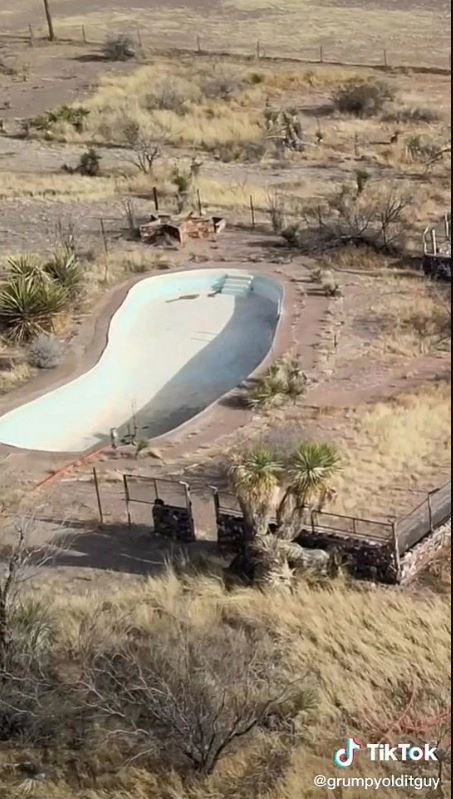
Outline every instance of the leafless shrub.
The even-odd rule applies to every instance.
[[[313,705],[313,695],[302,679],[294,683],[287,678],[282,650],[264,633],[245,632],[223,625],[206,629],[189,628],[175,620],[173,624],[162,627],[154,640],[130,640],[118,648],[88,651],[81,686],[85,694],[85,704],[99,719],[103,719],[108,734],[133,745],[129,763],[146,755],[157,754],[173,767],[183,768],[188,763],[199,774],[212,774],[220,760],[236,743],[259,731],[264,734],[271,724],[273,731],[287,736],[288,742],[297,733],[297,724],[307,724],[307,713]]]
[[[425,106],[414,106],[412,107],[406,107],[390,109],[383,117],[383,121],[391,123],[402,124],[417,124],[424,123],[428,125],[439,121],[440,117],[439,113],[435,109]]]
[[[368,183],[360,192],[354,187],[346,185],[323,205],[304,207],[302,214],[303,222],[296,225],[292,225],[282,233],[289,245],[296,246],[305,252],[316,252],[348,245],[366,245],[375,249],[390,252],[396,252],[403,246],[406,216],[406,212],[411,204],[411,197],[394,186],[374,187]]]
[[[389,101],[393,100],[395,95],[393,88],[386,82],[380,81],[356,79],[355,78],[348,81],[338,89],[333,95],[332,100],[335,107],[339,112],[356,116],[362,118],[374,116],[381,112]]]
[[[103,53],[106,60],[113,61],[127,61],[136,57],[136,48],[133,40],[128,34],[121,34],[115,36],[109,37],[105,43],[103,49]]]
[[[41,334],[32,341],[29,348],[28,358],[31,365],[41,369],[51,369],[55,368],[61,364],[63,358],[62,345],[55,336],[51,335]]]

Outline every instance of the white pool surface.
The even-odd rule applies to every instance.
[[[208,269],[147,278],[134,286],[111,320],[107,345],[96,366],[70,382],[0,417],[0,442],[15,447],[39,451],[80,453],[109,442],[111,428],[117,428],[121,437],[135,423],[138,427],[137,439],[149,439],[168,432],[194,416],[239,384],[261,363],[271,348],[280,312],[282,290],[274,280],[254,275],[251,290],[244,296],[220,293],[227,271]],[[228,270],[228,276],[245,276],[243,270]]]

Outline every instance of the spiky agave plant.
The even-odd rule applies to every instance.
[[[63,247],[53,253],[50,259],[44,264],[43,269],[46,275],[64,288],[67,292],[70,298],[74,298],[78,293],[80,289],[82,281],[82,271],[76,254],[68,247]]]
[[[23,255],[15,257],[8,258],[9,272],[10,279],[26,278],[34,281],[39,280],[44,282],[48,282],[51,280],[51,276],[47,274],[41,261],[34,257],[29,255]]]
[[[0,291],[0,323],[5,327],[7,335],[19,344],[23,343],[42,333],[52,332],[55,317],[64,310],[68,301],[68,293],[63,287],[52,281],[47,282],[31,277],[20,276],[10,280]]]
[[[260,448],[234,455],[229,465],[228,474],[231,486],[243,511],[247,538],[251,539],[258,535],[266,535],[275,509],[275,505],[279,489],[279,478],[282,470],[282,466],[271,450]]]

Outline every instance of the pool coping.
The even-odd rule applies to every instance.
[[[71,342],[75,348],[65,363],[50,373],[40,373],[27,384],[11,392],[0,400],[0,412],[1,416],[56,389],[81,376],[96,365],[107,347],[112,318],[122,305],[133,287],[145,280],[160,276],[148,274],[131,279],[109,290],[106,296],[100,301],[88,320],[84,320]],[[246,271],[251,274],[270,277],[278,283],[282,290],[279,312],[272,345],[264,359],[244,380],[253,380],[263,373],[278,357],[282,357],[295,343],[290,333],[293,314],[289,313],[289,301],[293,293],[290,289],[291,284],[287,275],[273,264],[234,262],[220,262],[212,261],[203,265],[197,264],[193,269],[185,267],[166,270],[165,275],[185,273],[202,269],[207,271],[234,270]],[[237,394],[237,386],[219,397],[194,416],[166,433],[149,440],[150,446],[154,448],[167,445],[213,414],[220,406]],[[81,452],[56,452],[21,448],[0,443],[0,451],[7,453],[25,453],[34,461],[51,456],[73,464],[77,464],[112,449],[106,442]],[[251,418],[253,411],[246,411]]]

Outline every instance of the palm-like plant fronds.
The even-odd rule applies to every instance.
[[[285,399],[290,398],[294,401],[305,393],[307,378],[296,359],[285,359],[273,365],[272,365],[268,371],[249,392],[248,400],[251,407],[255,409],[264,409],[274,407],[283,403]]]
[[[272,517],[279,486],[279,476],[283,468],[272,451],[262,448],[235,455],[230,462],[228,473],[230,483],[243,511],[246,526],[250,537],[267,533],[269,523]]]
[[[16,341],[22,343],[41,333],[52,332],[54,317],[64,310],[68,300],[68,295],[65,289],[52,281],[44,282],[29,276],[20,276],[7,283],[0,291],[0,321],[5,327],[8,335]]]
[[[79,291],[82,280],[82,271],[76,254],[69,248],[65,247],[54,252],[50,260],[44,265],[43,269],[46,275],[47,275],[65,289],[71,298],[75,296]]]
[[[23,256],[13,257],[8,259],[10,279],[15,280],[21,278],[25,278],[32,281],[39,280],[43,282],[48,282],[52,279],[45,271],[42,263],[37,259],[28,255],[21,255]]]
[[[340,458],[335,448],[327,444],[303,443],[294,453],[289,471],[289,490],[299,507],[306,505],[312,500],[325,492],[332,478],[340,468]]]

